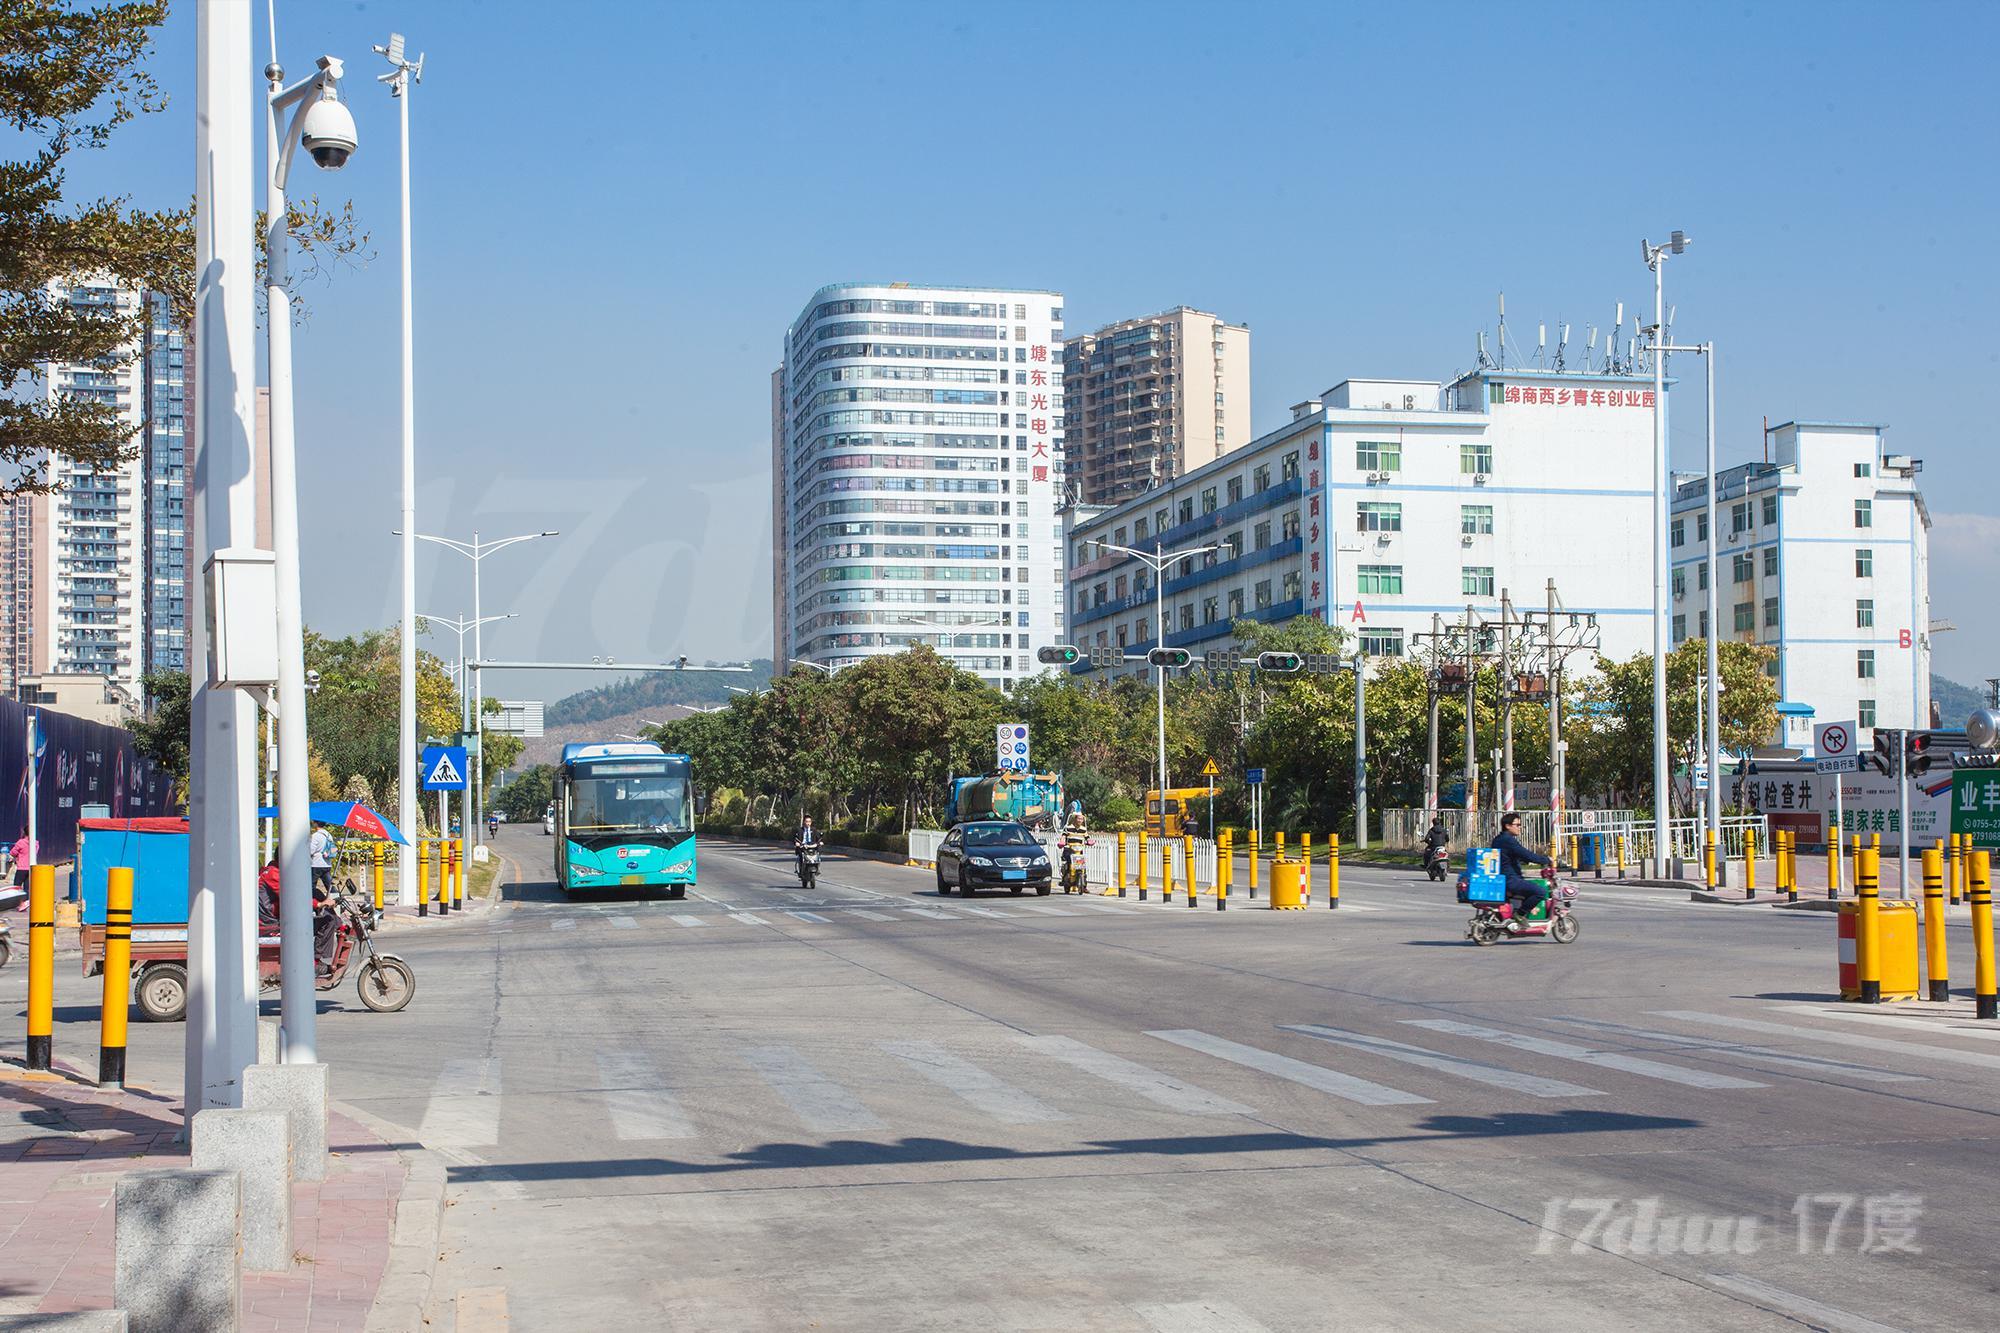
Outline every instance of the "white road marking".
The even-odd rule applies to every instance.
[[[801,921],[809,923],[826,924],[832,923],[830,918],[811,911],[786,909],[785,914]]]
[[[641,1052],[626,1050],[599,1051],[597,1061],[605,1103],[617,1138],[622,1141],[695,1137],[696,1132],[677,1099],[663,1087],[660,1073],[653,1061]]]
[[[1012,914],[1001,910],[991,908],[972,906],[963,906],[959,910],[964,912],[971,913],[990,918],[1005,920],[1012,919]]]
[[[1431,1099],[1195,1030],[1150,1031],[1147,1035],[1250,1068],[1362,1105],[1430,1104]]]
[[[774,1045],[747,1048],[741,1053],[744,1060],[802,1120],[808,1128],[821,1131],[882,1129],[884,1124],[845,1088],[824,1074],[790,1046]]]
[[[1815,1326],[1833,1333],[1902,1333],[1899,1329],[1836,1308],[1741,1274],[1706,1274],[1702,1280],[1721,1290],[1740,1295],[1808,1320]]]
[[[1013,1039],[1024,1046],[1142,1096],[1171,1111],[1194,1115],[1253,1115],[1253,1108],[1217,1095],[1173,1077],[1066,1036],[1015,1034]]]
[[[923,1076],[955,1094],[963,1100],[1006,1124],[1027,1124],[1058,1120],[1066,1117],[1024,1091],[1005,1082],[985,1070],[931,1042],[912,1040],[877,1041],[877,1046],[906,1063]]]
[[[1061,915],[1065,916],[1075,914],[1069,910],[1051,905],[1036,903],[1022,903],[1016,905],[1021,910],[1050,915]]]
[[[1267,1328],[1226,1303],[1202,1301],[1170,1304],[1137,1304],[1129,1307],[1156,1333],[1269,1333]]]
[[[636,919],[630,916],[611,916],[610,921],[613,927],[621,929],[636,929],[638,925]]]
[[[691,914],[673,914],[671,918],[678,926],[686,928],[697,928],[705,926],[706,922],[699,917]]]
[[[417,1135],[427,1147],[463,1147],[498,1144],[501,1095],[501,1066],[498,1056],[448,1060],[436,1078]]]
[[[911,907],[903,909],[910,915],[943,920],[955,920],[960,919],[953,913],[933,908]]]
[[[1762,1088],[1769,1085],[1728,1075],[1671,1065],[1616,1052],[1594,1050],[1587,1047],[1526,1034],[1518,1034],[1445,1019],[1417,1019],[1404,1022],[1430,1030],[1480,1040],[1510,1048],[1622,1071],[1643,1077],[1709,1090]]]
[[[767,924],[761,917],[745,912],[732,912],[729,919],[734,922],[761,926]]]
[[[1767,1047],[1744,1044],[1721,1038],[1691,1037],[1605,1021],[1560,1016],[1556,1021],[1642,1038],[1686,1049],[1692,1053],[1706,1053],[1738,1056],[1754,1062],[1794,1067],[1818,1074],[1851,1078],[1862,1082],[1881,1083],[1923,1081],[1921,1076],[1903,1074],[1837,1060],[1793,1054]]]
[[[885,913],[859,908],[847,908],[845,914],[869,920],[882,921],[894,920],[895,918]]]
[[[563,918],[558,918],[550,922],[550,930],[566,930],[575,928],[576,923],[573,919]]]
[[[1869,1024],[1886,1025],[1921,1031],[1940,1036],[1975,1038],[1990,1041],[2000,1041],[2000,1030],[1990,1026],[1976,1026],[1980,1021],[1959,1015],[1928,1017],[1901,1016],[1858,1009],[1837,1009],[1825,1007],[1815,1007],[1803,1010],[1796,1005],[1766,1005],[1771,1010],[1796,1016],[1803,1013],[1816,1017],[1832,1018]]]
[[[1604,1095],[1600,1090],[1483,1063],[1464,1057],[1316,1024],[1281,1025],[1282,1030],[1298,1033],[1421,1067],[1539,1098],[1572,1098]]]
[[[1822,1042],[1859,1049],[1879,1051],[1911,1058],[1932,1059],[1984,1069],[2000,1069],[2000,1055],[1925,1045],[1902,1039],[1881,1038],[1842,1031],[1835,1031],[1692,1011],[1652,1011],[1653,1016]]]

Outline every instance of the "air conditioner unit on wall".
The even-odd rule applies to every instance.
[[[1461,546],[1469,547],[1473,545],[1473,536],[1470,534],[1461,534]]]
[[[1483,472],[1474,473],[1472,480],[1474,485],[1484,485],[1487,481],[1487,474]]]

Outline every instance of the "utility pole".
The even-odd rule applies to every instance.
[[[1501,759],[1496,778],[1502,796],[1496,807],[1503,813],[1515,809],[1515,786],[1513,744],[1513,715],[1514,693],[1512,686],[1512,664],[1510,635],[1511,603],[1508,590],[1503,588],[1501,595],[1500,657],[1498,684],[1502,706],[1502,736]]]
[[[1469,822],[1478,810],[1478,772],[1476,732],[1476,683],[1477,669],[1473,638],[1473,606],[1468,604],[1465,611],[1464,628],[1464,655],[1466,678],[1465,761],[1466,800],[1465,806]]]
[[[1557,596],[1555,580],[1551,577],[1547,581],[1547,620],[1550,690],[1549,715],[1550,724],[1551,840],[1559,839],[1566,798],[1565,750],[1561,738],[1561,708],[1560,659],[1556,654],[1556,614]]]
[[[1355,848],[1366,851],[1368,847],[1368,804],[1367,773],[1365,760],[1367,741],[1365,698],[1365,656],[1358,648],[1353,659],[1355,698],[1355,738],[1354,773],[1356,820],[1354,842]]]
[[[1442,636],[1442,623],[1440,614],[1434,613],[1431,640],[1432,659],[1427,668],[1428,737],[1428,756],[1426,770],[1426,816],[1433,819],[1439,812],[1439,761],[1440,698],[1438,677],[1437,646]]]

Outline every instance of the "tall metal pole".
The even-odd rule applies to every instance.
[[[1515,794],[1513,742],[1513,698],[1510,645],[1511,602],[1508,590],[1503,588],[1501,598],[1500,658],[1498,685],[1502,706],[1502,736],[1501,759],[1495,779],[1501,793],[1495,807],[1504,813],[1515,809]]]
[[[280,958],[282,1059],[287,1063],[316,1063],[316,989],[310,850],[310,816],[297,483],[296,479],[291,335],[292,309],[286,285],[289,242],[284,174],[287,160],[281,151],[278,97],[284,90],[282,69],[275,61],[267,67],[266,148],[266,277],[271,507],[277,598],[278,861],[280,868]]]
[[[1549,687],[1550,764],[1551,786],[1551,839],[1560,840],[1566,801],[1566,756],[1561,736],[1562,716],[1560,659],[1556,652],[1556,616],[1557,594],[1555,579],[1547,579],[1547,619],[1545,623],[1551,669]]]
[[[1899,814],[1898,853],[1899,877],[1898,900],[1909,899],[1909,791],[1907,763],[1910,733],[1905,731],[1898,736],[1898,792]]]
[[[1432,634],[1430,642],[1433,656],[1428,675],[1428,755],[1426,773],[1426,816],[1434,819],[1439,814],[1439,797],[1438,792],[1440,776],[1439,736],[1441,699],[1436,676],[1438,664],[1438,646],[1441,642],[1441,616],[1434,612]]]
[[[1355,686],[1355,752],[1354,756],[1355,824],[1354,845],[1359,850],[1368,850],[1368,800],[1366,754],[1367,742],[1365,676],[1365,655],[1357,649],[1353,666]]]
[[[472,546],[474,617],[473,629],[474,651],[471,679],[470,719],[465,729],[472,736],[476,752],[468,757],[467,789],[462,800],[467,804],[472,826],[467,831],[477,844],[484,844],[484,813],[485,795],[483,785],[484,753],[481,717],[483,704],[482,679],[478,662],[482,661],[481,569],[483,561],[479,532],[475,529]],[[462,674],[461,687],[463,692],[466,679]]]
[[[1719,567],[1715,558],[1718,544],[1716,478],[1715,352],[1712,342],[1703,343],[1706,399],[1706,468],[1708,473],[1706,511],[1709,537],[1705,554],[1708,562],[1707,611],[1710,631],[1704,636],[1708,682],[1703,708],[1706,714],[1706,760],[1709,784],[1705,804],[1708,828],[1721,832],[1721,796],[1719,779],[1720,729],[1719,698],[1720,693],[1718,603]]]
[[[420,821],[417,766],[416,619],[416,577],[414,565],[416,548],[412,238],[412,198],[410,178],[409,70],[401,69],[390,90],[398,103],[401,151],[400,174],[402,407],[401,455],[402,629],[400,648],[400,716],[398,770],[398,818],[411,820],[413,838]],[[399,846],[398,902],[406,907],[416,903],[417,849],[413,841]]]
[[[1160,836],[1164,837],[1166,832],[1165,813],[1168,786],[1165,741],[1164,708],[1165,665],[1161,663],[1156,669],[1157,751],[1159,776]],[[1164,591],[1165,571],[1162,545],[1156,540],[1155,560],[1153,564],[1156,586],[1156,648],[1165,649]]]
[[[1476,666],[1473,649],[1473,607],[1468,603],[1465,614],[1465,641],[1464,656],[1466,672],[1465,767],[1466,796],[1465,805],[1468,821],[1468,835],[1474,826],[1474,821],[1478,808],[1478,772],[1476,740]]]
[[[252,83],[252,9],[232,0],[201,0],[197,10],[196,273],[194,444],[190,461],[188,662],[191,680],[188,996],[185,1049],[185,1111],[188,1122],[202,1109],[240,1106],[243,1069],[255,1062],[257,981],[252,900],[254,841],[249,805],[255,793],[255,703],[241,691],[210,686],[207,581],[200,572],[216,550],[249,544],[255,529],[254,420],[254,282],[252,218],[255,210]]]
[[[1667,591],[1669,467],[1664,386],[1665,344],[1663,285],[1664,251],[1653,251],[1650,264],[1655,282],[1655,314],[1652,359],[1654,392],[1653,599],[1653,768],[1655,816],[1654,873],[1663,877],[1667,872],[1669,816],[1666,653],[1668,649]],[[1711,617],[1710,635],[1717,629]],[[1716,535],[1711,529],[1711,550]]]

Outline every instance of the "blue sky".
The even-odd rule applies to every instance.
[[[487,566],[486,609],[522,613],[488,637],[493,654],[723,657],[769,651],[768,384],[784,326],[820,284],[854,278],[1058,288],[1072,331],[1186,302],[1252,325],[1255,429],[1347,375],[1439,377],[1465,367],[1503,289],[1514,336],[1567,319],[1580,330],[1651,298],[1638,240],[1683,227],[1697,243],[1668,270],[1678,340],[1717,342],[1724,458],[1756,457],[1763,417],[1886,422],[1895,449],[1921,457],[1933,516],[1935,613],[1960,626],[1937,640],[1938,669],[1966,680],[2000,670],[2000,630],[1984,626],[1983,565],[2000,543],[1983,394],[1996,382],[1993,115],[1988,65],[2000,24],[1991,5],[1728,5],[965,4],[281,3],[282,58],[296,77],[323,51],[344,56],[362,147],[338,175],[301,169],[294,186],[353,201],[377,240],[374,264],[305,293],[313,314],[296,342],[309,620],[339,632],[396,615],[397,285],[395,112],[369,48],[397,27],[431,60],[413,108],[421,529],[466,536],[562,527],[566,537],[499,555]],[[194,0],[178,0],[155,60],[175,103],[75,170],[75,185],[162,203],[188,195],[193,153]],[[419,607],[447,615],[470,607],[465,562],[425,554]],[[1680,414],[1675,465],[1699,460],[1699,415]],[[488,691],[555,694],[558,682],[493,682]]]

